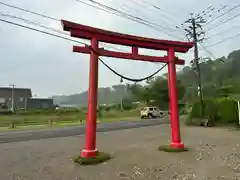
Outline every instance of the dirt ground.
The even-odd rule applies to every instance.
[[[80,166],[72,163],[71,156],[79,154],[79,149],[83,148],[84,142],[84,136],[80,136],[33,141],[4,144],[0,144],[0,180],[116,180],[120,179],[163,180],[173,179],[180,180],[194,180],[219,179],[240,180],[240,131],[229,130],[220,128],[194,128],[182,127],[182,138],[186,146],[190,148],[190,151],[182,153],[173,153],[159,152],[157,149],[158,145],[163,145],[169,143],[170,134],[169,125],[161,125],[161,126],[115,131],[107,133],[98,133],[98,146],[99,150],[110,153],[114,158],[102,164],[93,166]]]

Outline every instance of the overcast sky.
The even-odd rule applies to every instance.
[[[89,55],[83,55],[72,52],[72,46],[74,43],[4,23],[0,21],[0,51],[1,55],[0,78],[0,86],[7,86],[11,83],[19,87],[31,88],[34,94],[38,94],[41,97],[46,97],[54,95],[58,95],[80,93],[88,88],[89,59]],[[154,30],[141,24],[104,12],[82,4],[74,0],[1,0],[4,2],[54,17],[58,19],[63,19],[87,25],[120,32],[163,39],[179,40],[174,37],[184,38],[183,31],[167,32],[175,37],[167,36],[164,32]],[[173,0],[136,0],[139,4],[131,2],[133,0],[96,0],[102,3],[114,7],[150,21],[175,30],[175,26],[180,24],[189,17],[189,12],[200,12],[205,9],[210,5],[219,8],[229,5],[223,10],[226,11],[238,3],[238,0],[183,0],[179,1]],[[139,78],[147,76],[157,70],[162,64],[156,64],[108,58],[103,58],[109,65],[118,72],[126,76],[134,78]],[[240,17],[207,32],[207,37],[218,32],[227,30],[225,34],[217,35],[210,39],[204,42],[205,47],[240,32],[240,27],[236,27],[240,21]],[[31,14],[0,5],[0,12],[17,16],[46,25],[46,26],[62,30],[60,22],[42,18]],[[209,49],[216,57],[226,55],[231,51],[235,49],[240,49],[239,41],[240,36],[217,45]],[[99,87],[111,86],[118,83],[121,79],[100,64],[99,77]],[[235,15],[239,12],[239,8],[216,21],[213,25]],[[193,51],[191,51],[183,56],[188,64],[193,57]],[[23,21],[11,19],[0,15],[0,18],[27,25]],[[150,3],[161,7],[165,12],[153,8]],[[200,51],[200,55],[205,57],[209,55],[204,51]],[[144,51],[144,53],[157,54],[154,52]],[[210,29],[211,24],[208,24],[205,29]],[[215,17],[223,12],[223,11],[214,14]],[[114,47],[122,49],[122,47]]]

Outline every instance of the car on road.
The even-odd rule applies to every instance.
[[[153,118],[162,117],[164,115],[163,111],[159,110],[159,108],[155,107],[145,107],[141,109],[141,119],[146,118],[152,119]]]

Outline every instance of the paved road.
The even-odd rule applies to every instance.
[[[0,133],[0,143],[7,143],[25,141],[32,140],[36,140],[50,138],[65,137],[70,136],[81,135],[85,134],[85,126],[83,125],[78,125],[80,126],[67,127],[51,129],[28,130],[22,131],[18,131],[4,132]],[[164,117],[166,118],[156,119],[143,120],[131,121],[119,121],[111,123],[108,123],[98,124],[97,131],[100,132],[104,132],[116,130],[135,128],[151,126],[164,124],[169,123],[168,117]]]

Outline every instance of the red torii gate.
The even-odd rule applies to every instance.
[[[91,40],[91,47],[85,46],[73,46],[73,52],[83,53],[90,54],[90,70],[89,79],[88,102],[88,112],[86,128],[86,145],[84,150],[82,150],[81,155],[84,158],[94,157],[97,155],[96,142],[96,134],[97,104],[98,82],[98,57],[103,56],[119,58],[136,60],[153,62],[157,62],[168,63],[168,78],[170,102],[170,111],[171,131],[172,137],[171,148],[184,148],[184,144],[181,140],[180,133],[179,121],[178,102],[176,82],[176,64],[184,65],[184,60],[179,59],[175,57],[175,52],[185,53],[195,45],[191,42],[186,42],[162,40],[155,39],[136,36],[123,34],[104,30],[87,26],[80,24],[75,23],[64,20],[62,20],[63,30],[70,31],[71,37],[74,37]],[[117,52],[106,50],[103,48],[99,48],[99,44],[100,40],[102,42],[128,46],[132,47],[132,52]],[[168,52],[168,56],[160,57],[151,56],[145,55],[140,55],[138,52],[139,48],[144,48],[158,50],[163,50]]]

